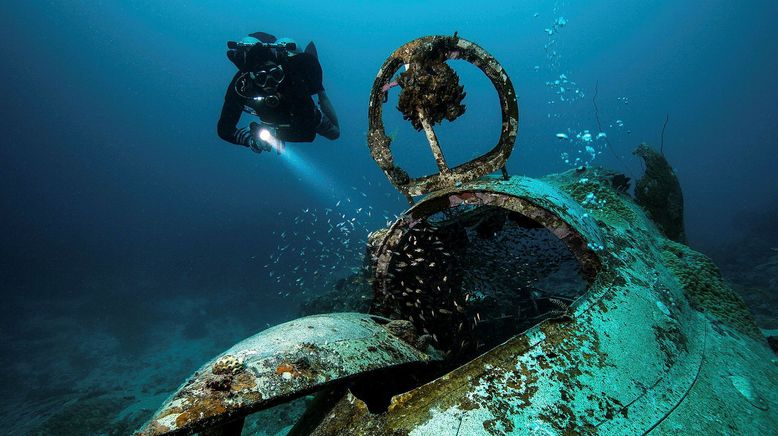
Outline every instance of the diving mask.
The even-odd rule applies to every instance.
[[[281,65],[274,65],[249,73],[254,84],[261,88],[275,88],[284,80],[285,74]]]

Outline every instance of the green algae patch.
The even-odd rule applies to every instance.
[[[621,194],[617,192],[610,186],[601,182],[590,179],[584,182],[578,182],[561,186],[561,189],[565,191],[570,195],[578,202],[588,209],[594,209],[593,214],[605,221],[612,222],[624,221],[631,224],[636,221],[636,216],[634,212],[626,203],[623,199]],[[591,205],[587,204],[587,199]]]
[[[748,335],[758,339],[764,339],[745,303],[723,279],[717,266],[706,256],[684,245],[666,239],[662,252],[665,263],[673,272],[681,283],[684,291],[691,305],[698,310],[714,316],[723,322]]]

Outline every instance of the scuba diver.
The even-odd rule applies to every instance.
[[[280,154],[286,142],[312,142],[318,134],[330,140],[336,140],[341,134],[336,114],[322,84],[322,71],[313,42],[309,43],[304,52],[300,51],[294,40],[287,38],[277,39],[273,36],[262,32],[255,32],[238,42],[229,40],[227,56],[239,69],[228,86],[217,129],[219,137],[225,141],[249,147],[257,153],[274,149]],[[260,122],[251,122],[249,127],[236,128],[243,111],[259,117]],[[312,95],[318,96],[318,105],[313,101]]]

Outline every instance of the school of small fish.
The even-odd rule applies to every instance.
[[[351,187],[351,191],[329,207],[303,209],[293,216],[281,212],[277,213],[278,219],[288,222],[282,231],[274,231],[271,236],[277,240],[277,244],[264,268],[268,277],[275,284],[277,295],[281,297],[305,298],[306,295],[319,294],[332,288],[334,282],[358,271],[364,263],[365,249],[369,232],[390,223],[397,216],[391,216],[388,210],[377,210],[372,206],[366,206],[368,195],[356,187]]]
[[[486,207],[461,206],[435,214],[406,229],[401,241],[391,253],[390,284],[386,290],[388,299],[394,303],[394,316],[410,320],[423,335],[430,337],[433,345],[447,354],[462,355],[490,346],[533,325],[543,319],[563,314],[571,302],[584,292],[587,286],[577,261],[567,247],[545,228],[520,223],[506,210]],[[276,284],[278,296],[301,298],[330,289],[335,281],[359,271],[365,261],[367,238],[370,231],[390,224],[394,219],[387,210],[376,211],[372,206],[361,206],[366,195],[353,186],[351,193],[329,207],[304,209],[290,218],[279,212],[279,218],[288,222],[283,231],[273,232],[279,243],[264,266],[270,279]]]
[[[543,227],[524,227],[511,220],[504,210],[481,212],[463,206],[459,211],[450,210],[438,217],[432,217],[407,229],[399,250],[392,252],[391,281],[388,298],[395,303],[395,315],[409,320],[424,334],[431,336],[434,344],[446,354],[468,353],[499,342],[547,318],[563,314],[570,303],[585,292],[587,285],[578,262],[565,245]]]

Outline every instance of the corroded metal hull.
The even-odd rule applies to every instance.
[[[464,201],[480,202],[474,193],[503,194],[506,201],[519,197],[552,213],[585,238],[601,261],[595,279],[587,295],[577,302],[564,320],[548,320],[432,382],[394,398],[387,412],[379,415],[364,414],[357,398],[345,398],[329,417],[333,425],[341,426],[347,420],[355,433],[441,434],[520,433],[536,431],[540,434],[582,433],[633,434],[659,429],[679,433],[731,431],[737,433],[769,434],[776,430],[778,397],[778,372],[774,356],[739,298],[722,282],[714,266],[703,256],[665,238],[629,198],[620,194],[590,171],[553,176],[542,181],[523,178],[471,182],[455,189],[436,193],[415,206],[446,196],[451,204]],[[585,210],[574,197],[593,191],[610,201],[599,210]],[[324,421],[319,434],[330,434],[334,428]]]
[[[202,367],[165,402],[139,434],[146,435],[171,434],[188,434],[221,427],[252,413],[324,388],[336,382],[377,370],[423,363],[429,361],[430,357],[391,334],[385,326],[389,321],[363,314],[341,313],[306,317],[276,326],[245,339]]]

